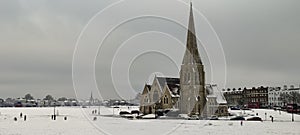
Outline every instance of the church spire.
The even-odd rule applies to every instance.
[[[181,67],[180,74],[180,85],[181,89],[180,100],[180,112],[184,114],[194,115],[196,114],[202,116],[204,116],[205,105],[206,103],[205,81],[205,77],[204,66],[201,61],[198,50],[197,44],[197,40],[195,30],[195,26],[194,22],[193,13],[192,3],[191,2],[190,8],[189,21],[188,25],[186,49]]]
[[[188,27],[187,37],[186,50],[183,61],[182,65],[183,64],[202,64],[202,62],[199,55],[197,44],[197,40],[196,35],[194,21],[193,12],[192,1],[190,4],[190,11]]]

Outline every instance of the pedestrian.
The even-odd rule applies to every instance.
[[[274,119],[273,115],[271,118],[272,124],[274,120]]]
[[[267,113],[265,111],[265,121],[267,121]]]
[[[14,117],[14,121],[17,121],[17,119],[18,118]]]
[[[94,110],[92,110],[92,114],[94,114]]]
[[[258,113],[256,113],[256,116],[258,116]]]
[[[241,124],[242,127],[243,125],[243,121],[242,120],[240,124]]]
[[[66,117],[65,115],[64,120],[67,120],[67,116]]]
[[[20,116],[20,118],[22,118],[22,114],[23,115],[21,111]]]
[[[27,118],[25,114],[24,116],[24,121],[26,121],[26,117]]]
[[[97,110],[95,110],[94,113],[97,114]]]
[[[56,120],[56,115],[54,115],[53,120]]]
[[[51,115],[51,119],[53,120],[54,119],[54,115]]]

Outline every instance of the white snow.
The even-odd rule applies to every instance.
[[[142,116],[142,118],[147,119],[154,119],[155,118],[155,114],[148,114],[144,116]]]
[[[240,125],[240,121],[225,121],[185,120],[153,119],[132,120],[116,117],[111,117],[112,114],[117,115],[121,111],[127,111],[136,110],[139,108],[133,107],[108,108],[104,107],[100,107],[101,116],[93,115],[92,110],[98,110],[98,107],[85,108],[73,107],[56,107],[59,112],[60,116],[57,117],[57,120],[51,120],[51,116],[53,113],[53,108],[0,108],[0,135],[9,135],[13,134],[24,135],[57,135],[61,134],[68,135],[81,135],[110,134],[114,135],[133,134],[131,135],[141,134],[145,135],[149,134],[174,134],[178,135],[189,134],[254,134],[275,134],[279,135],[284,134],[293,134],[297,135],[300,134],[300,116],[295,114],[295,122],[291,122],[291,114],[283,112],[279,115],[279,111],[261,109],[263,110],[244,111],[247,114],[256,115],[256,112],[264,121],[265,117],[265,113],[267,113],[267,121],[259,122],[251,121],[244,121],[242,126]],[[19,117],[20,112],[27,116],[27,121],[23,121]],[[232,111],[237,114],[245,115],[243,111]],[[271,114],[274,118],[274,122],[272,123],[269,117]],[[18,118],[18,121],[13,121],[14,116]],[[93,117],[97,117],[97,120],[93,121]],[[67,116],[67,121],[62,119]]]

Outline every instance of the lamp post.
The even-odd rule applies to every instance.
[[[294,105],[295,101],[294,100],[294,96],[292,97],[293,99],[292,112],[292,122],[294,122]]]
[[[54,117],[55,115],[55,111],[56,103],[54,101]]]
[[[54,111],[53,120],[56,120],[56,116],[55,111],[56,103],[54,101]]]

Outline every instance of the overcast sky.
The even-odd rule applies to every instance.
[[[57,98],[62,96],[75,97],[82,99],[88,98],[92,90],[95,97],[110,98],[132,98],[136,92],[142,91],[144,83],[152,83],[153,74],[178,77],[186,40],[186,27],[188,23],[189,6],[188,1],[164,0],[141,1],[137,0],[114,1],[100,0],[83,1],[79,0],[11,0],[7,1],[1,0],[0,5],[0,85],[0,98],[15,97],[21,97],[28,93],[39,99],[49,94]],[[220,88],[228,87],[233,88],[245,87],[295,85],[299,88],[300,80],[300,47],[299,43],[300,35],[300,15],[300,0],[193,0],[195,22],[200,54],[205,66],[207,83],[217,83]],[[214,49],[208,48],[216,45],[215,39],[219,39],[221,44]],[[214,60],[222,57],[225,64]],[[135,16],[141,16],[137,18],[129,19]],[[122,19],[127,21],[120,23]],[[73,87],[72,73],[74,81]],[[93,82],[98,85],[93,86]],[[218,37],[214,36],[214,32]]]

